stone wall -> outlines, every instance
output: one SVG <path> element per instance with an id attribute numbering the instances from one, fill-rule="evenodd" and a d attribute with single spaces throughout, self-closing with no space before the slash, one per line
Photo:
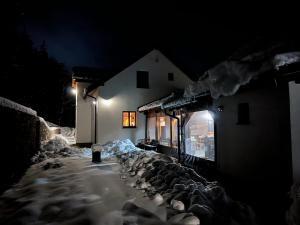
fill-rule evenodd
<path id="1" fill-rule="evenodd" d="M 37 113 L 28 113 L 28 111 L 19 109 L 27 109 L 17 104 L 14 105 L 19 106 L 15 108 L 13 103 L 8 106 L 5 102 L 14 103 L 6 99 L 3 104 L 0 104 L 0 124 L 1 128 L 0 143 L 0 149 L 1 153 L 0 160 L 0 193 L 1 193 L 14 183 L 18 181 L 22 176 L 31 163 L 31 157 L 39 150 L 40 144 L 40 121 L 36 114 Z M 33 110 L 29 111 L 30 112 L 34 112 Z"/>

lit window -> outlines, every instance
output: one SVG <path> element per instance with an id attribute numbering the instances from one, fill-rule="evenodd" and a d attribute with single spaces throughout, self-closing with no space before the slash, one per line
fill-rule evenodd
<path id="1" fill-rule="evenodd" d="M 202 158 L 213 161 L 215 160 L 214 137 L 214 122 L 213 118 L 208 110 L 203 110 L 205 111 L 200 111 L 191 113 L 187 122 L 185 126 L 185 148 L 187 154 Z"/>
<path id="2" fill-rule="evenodd" d="M 134 111 L 123 111 L 122 116 L 122 122 L 123 128 L 135 128 L 136 126 L 136 112 Z"/>
<path id="3" fill-rule="evenodd" d="M 158 139 L 160 144 L 162 145 L 169 146 L 171 145 L 170 140 L 171 142 L 170 129 L 170 118 L 166 116 L 160 116 L 162 117 L 158 117 Z"/>

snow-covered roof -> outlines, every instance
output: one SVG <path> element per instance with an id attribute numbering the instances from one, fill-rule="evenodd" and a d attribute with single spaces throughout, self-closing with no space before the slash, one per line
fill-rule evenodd
<path id="1" fill-rule="evenodd" d="M 37 112 L 33 110 L 30 108 L 29 108 L 17 103 L 5 98 L 1 97 L 0 98 L 0 106 L 5 107 L 18 111 L 25 113 L 30 115 L 37 116 Z"/>
<path id="2" fill-rule="evenodd" d="M 162 98 L 158 100 L 156 100 L 140 107 L 138 109 L 139 112 L 147 111 L 155 108 L 159 108 L 166 102 L 174 98 L 175 94 L 176 93 L 172 93 L 166 97 Z"/>
<path id="3" fill-rule="evenodd" d="M 191 97 L 196 96 L 205 92 L 209 91 L 212 97 L 216 99 L 223 95 L 224 96 L 230 96 L 235 94 L 242 85 L 246 85 L 248 83 L 253 79 L 269 71 L 276 70 L 280 70 L 281 67 L 285 67 L 300 62 L 300 52 L 291 52 L 275 54 L 271 56 L 262 51 L 263 52 L 257 52 L 242 58 L 238 60 L 227 60 L 206 71 L 206 77 L 186 87 L 184 95 L 186 97 Z"/>
<path id="4" fill-rule="evenodd" d="M 171 109 L 181 107 L 185 105 L 197 102 L 197 99 L 200 97 L 209 96 L 209 92 L 205 92 L 196 96 L 190 97 L 185 97 L 183 96 L 179 98 L 175 99 L 172 101 L 167 102 L 163 104 L 162 104 L 161 108 L 164 109 Z"/>

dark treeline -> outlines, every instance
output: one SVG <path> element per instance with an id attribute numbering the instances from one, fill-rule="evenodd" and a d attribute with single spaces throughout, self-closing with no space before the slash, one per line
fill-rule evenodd
<path id="1" fill-rule="evenodd" d="M 8 9 L 6 25 L 1 32 L 5 37 L 5 41 L 2 42 L 1 52 L 3 61 L 0 86 L 0 96 L 7 98 L 29 107 L 37 111 L 39 116 L 43 117 L 49 121 L 64 126 L 74 126 L 75 111 L 74 110 L 75 98 L 69 94 L 68 90 L 71 80 L 70 74 L 65 70 L 64 65 L 58 62 L 53 58 L 48 56 L 46 42 L 41 43 L 39 47 L 34 47 L 30 37 L 27 33 L 23 21 L 24 11 L 20 3 L 13 3 L 6 8 Z"/>

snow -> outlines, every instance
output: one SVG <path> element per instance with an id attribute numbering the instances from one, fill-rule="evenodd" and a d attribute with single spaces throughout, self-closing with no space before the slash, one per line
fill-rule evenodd
<path id="1" fill-rule="evenodd" d="M 274 58 L 273 62 L 274 64 L 275 69 L 279 70 L 280 68 L 281 67 L 289 65 L 295 63 L 300 62 L 300 52 L 289 52 L 287 53 L 277 54 Z"/>
<path id="2" fill-rule="evenodd" d="M 159 100 L 157 100 L 141 107 L 139 108 L 138 109 L 139 112 L 141 112 L 156 108 L 160 108 L 163 104 L 171 99 L 173 99 L 175 95 L 176 94 L 172 93 L 170 95 L 166 97 Z"/>
<path id="3" fill-rule="evenodd" d="M 223 188 L 216 182 L 208 182 L 205 178 L 200 176 L 192 169 L 184 167 L 177 163 L 175 159 L 159 153 L 140 151 L 132 157 L 123 159 L 122 178 L 130 183 L 131 186 L 143 192 L 158 205 L 164 205 L 168 208 L 166 222 L 170 224 L 175 221 L 181 224 L 209 224 L 213 223 L 220 224 L 244 224 L 246 220 L 248 224 L 256 224 L 255 215 L 250 207 L 246 205 L 233 200 L 228 196 Z"/>
<path id="4" fill-rule="evenodd" d="M 37 116 L 37 112 L 33 110 L 30 108 L 29 108 L 17 103 L 5 98 L 1 97 L 0 98 L 0 106 L 10 108 L 14 110 L 22 112 L 30 115 Z"/>
<path id="5" fill-rule="evenodd" d="M 247 221 L 249 225 L 255 224 L 253 215 L 250 208 L 232 200 L 227 196 L 223 188 L 215 182 L 210 182 L 197 174 L 192 169 L 186 168 L 177 163 L 177 159 L 151 151 L 146 151 L 135 147 L 131 140 L 116 140 L 101 146 L 101 154 L 108 156 L 99 164 L 92 163 L 90 157 L 91 149 L 78 149 L 69 147 L 63 138 L 58 136 L 43 145 L 41 151 L 46 156 L 30 167 L 20 182 L 4 193 L 0 198 L 0 224 L 31 224 L 35 225 L 50 224 L 104 224 L 113 225 L 134 224 L 138 225 L 145 224 L 178 224 L 195 225 L 212 223 L 217 224 L 243 224 L 242 221 Z"/>
<path id="6" fill-rule="evenodd" d="M 266 53 L 262 52 L 257 52 L 242 58 L 238 60 L 227 60 L 217 65 L 209 70 L 204 74 L 199 81 L 187 86 L 185 89 L 184 97 L 193 97 L 205 92 L 210 91 L 211 96 L 216 99 L 222 96 L 230 96 L 235 94 L 238 90 L 240 86 L 248 84 L 251 80 L 256 78 L 260 75 L 264 73 L 273 69 L 279 70 L 281 67 L 300 62 L 300 52 L 289 52 L 285 53 L 275 54 L 271 57 Z"/>

